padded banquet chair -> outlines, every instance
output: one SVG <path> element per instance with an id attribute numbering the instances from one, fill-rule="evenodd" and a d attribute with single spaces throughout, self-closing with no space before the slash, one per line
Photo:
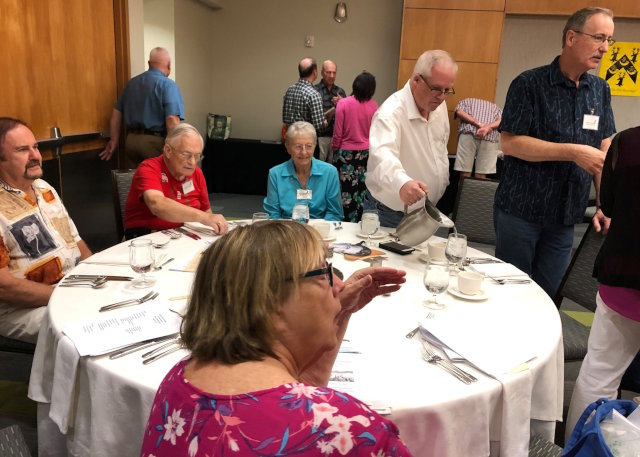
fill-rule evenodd
<path id="1" fill-rule="evenodd" d="M 124 215 L 126 199 L 130 188 L 135 169 L 129 169 L 125 170 L 111 170 L 112 184 L 114 203 L 114 207 L 118 239 L 122 241 L 124 240 Z"/>
<path id="2" fill-rule="evenodd" d="M 605 238 L 601 233 L 596 232 L 593 226 L 589 224 L 564 276 L 555 299 L 556 305 L 559 309 L 565 297 L 590 311 L 595 313 L 596 305 L 596 295 L 598 288 L 598 281 L 592 275 L 595 259 Z M 560 312 L 563 332 L 564 352 L 565 362 L 583 360 L 587 351 L 587 345 L 590 328 L 563 312 Z"/>
<path id="3" fill-rule="evenodd" d="M 563 449 L 557 445 L 537 435 L 530 437 L 529 452 L 528 457 L 561 457 Z"/>
<path id="4" fill-rule="evenodd" d="M 494 197 L 499 181 L 465 177 L 460 180 L 452 217 L 458 232 L 466 235 L 469 242 L 492 246 L 493 250 L 486 246 L 472 246 L 493 255 L 496 241 L 493 220 L 493 209 Z"/>
<path id="5" fill-rule="evenodd" d="M 12 425 L 12 426 L 4 428 L 0 430 L 0 456 L 30 457 L 31 454 L 20 429 L 18 425 Z"/>

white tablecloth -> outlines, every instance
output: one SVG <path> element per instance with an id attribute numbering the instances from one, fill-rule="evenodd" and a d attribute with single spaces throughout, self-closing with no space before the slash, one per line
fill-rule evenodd
<path id="1" fill-rule="evenodd" d="M 415 456 L 527 456 L 530 423 L 553 439 L 555 420 L 561 420 L 563 399 L 563 352 L 560 320 L 554 304 L 537 285 L 498 285 L 486 280 L 482 286 L 490 297 L 484 301 L 465 301 L 446 293 L 441 296 L 449 305 L 443 310 L 434 312 L 436 320 L 453 322 L 469 316 L 476 328 L 493 337 L 505 335 L 504 343 L 524 354 L 534 353 L 535 357 L 524 371 L 492 377 L 468 365 L 460 365 L 480 380 L 466 386 L 438 367 L 423 361 L 419 335 L 408 341 L 404 335 L 428 314 L 422 302 L 428 296 L 422 282 L 423 265 L 417 252 L 406 256 L 388 253 L 384 265 L 407 269 L 407 282 L 399 292 L 378 298 L 352 317 L 347 336 L 358 350 L 356 395 L 362 399 L 391 407 L 391 418 L 398 426 L 402 437 Z M 57 288 L 52 297 L 39 336 L 28 395 L 39 403 L 39 443 L 41 455 L 114 456 L 138 456 L 148 415 L 157 387 L 170 368 L 188 352 L 179 351 L 148 365 L 142 365 L 139 352 L 113 361 L 105 357 L 79 357 L 73 344 L 60 330 L 66 323 L 94 318 L 100 306 L 130 297 L 144 295 L 124 282 L 109 282 L 106 289 Z M 215 238 L 205 236 L 199 241 L 183 237 L 156 251 L 177 259 L 154 274 L 161 300 L 188 294 L 194 274 L 169 269 L 184 264 Z M 129 267 L 81 264 L 73 272 L 133 275 Z M 128 261 L 128 245 L 124 243 L 91 257 L 92 261 Z M 346 275 L 369 264 L 362 261 L 348 261 L 337 253 L 332 260 Z M 335 232 L 339 241 L 359 242 L 356 224 L 343 224 L 344 229 Z"/>

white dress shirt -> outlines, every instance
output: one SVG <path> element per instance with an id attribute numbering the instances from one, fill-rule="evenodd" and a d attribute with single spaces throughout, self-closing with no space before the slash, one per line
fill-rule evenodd
<path id="1" fill-rule="evenodd" d="M 397 211 L 404 211 L 404 204 L 399 195 L 400 188 L 409 180 L 421 180 L 429 187 L 428 198 L 435 204 L 442 197 L 449 182 L 449 167 L 447 145 L 450 129 L 445 101 L 429 114 L 429 120 L 424 119 L 421 115 L 411 93 L 408 81 L 402 89 L 394 93 L 385 101 L 374 115 L 370 131 L 370 147 L 366 178 L 366 185 L 372 196 L 385 205 Z M 421 205 L 417 202 L 408 209 L 416 209 Z"/>

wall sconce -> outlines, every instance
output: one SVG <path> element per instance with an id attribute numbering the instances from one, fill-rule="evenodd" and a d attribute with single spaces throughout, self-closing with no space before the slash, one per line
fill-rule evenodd
<path id="1" fill-rule="evenodd" d="M 335 21 L 339 23 L 345 22 L 347 19 L 347 7 L 345 2 L 338 2 L 336 6 L 334 17 Z"/>

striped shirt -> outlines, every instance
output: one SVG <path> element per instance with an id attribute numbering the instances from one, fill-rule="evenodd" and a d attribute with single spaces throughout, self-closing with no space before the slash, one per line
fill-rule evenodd
<path id="1" fill-rule="evenodd" d="M 454 112 L 460 110 L 471 116 L 478 121 L 481 125 L 490 124 L 500 118 L 502 114 L 502 110 L 496 105 L 486 100 L 475 98 L 465 98 L 458 103 Z M 460 124 L 458 130 L 458 134 L 471 134 L 475 136 L 478 127 L 460 119 Z M 494 143 L 499 142 L 499 132 L 495 129 L 481 139 Z M 458 117 L 456 114 L 454 117 Z"/>

